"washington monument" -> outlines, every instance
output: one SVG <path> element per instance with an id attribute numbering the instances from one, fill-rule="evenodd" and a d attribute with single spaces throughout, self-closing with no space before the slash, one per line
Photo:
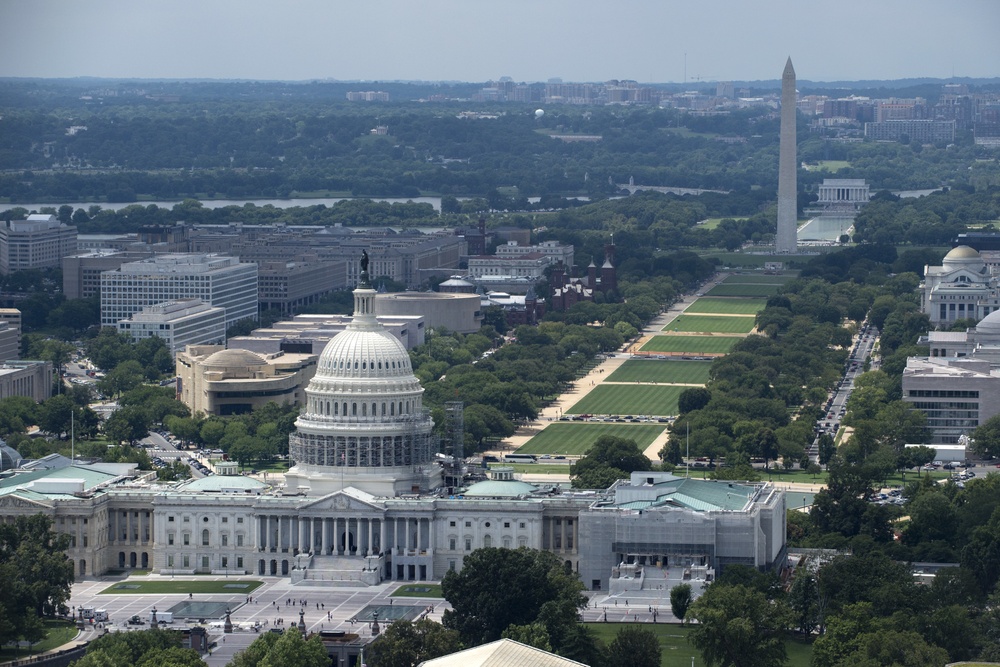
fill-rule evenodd
<path id="1" fill-rule="evenodd" d="M 796 107 L 797 103 L 795 71 L 789 56 L 782 75 L 782 87 L 780 121 L 780 132 L 776 252 L 781 253 L 795 253 L 797 249 L 797 184 Z"/>

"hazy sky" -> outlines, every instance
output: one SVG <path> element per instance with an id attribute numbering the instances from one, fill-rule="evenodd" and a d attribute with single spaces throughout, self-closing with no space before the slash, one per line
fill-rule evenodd
<path id="1" fill-rule="evenodd" d="M 217 78 L 304 80 L 313 79 L 388 79 L 484 81 L 506 75 L 518 81 L 634 79 L 643 82 L 680 82 L 687 81 L 779 79 L 786 57 L 791 55 L 799 77 L 816 81 L 1000 75 L 1000 0 L 601 0 L 198 0 L 0 0 L 0 76 L 46 77 Z"/>

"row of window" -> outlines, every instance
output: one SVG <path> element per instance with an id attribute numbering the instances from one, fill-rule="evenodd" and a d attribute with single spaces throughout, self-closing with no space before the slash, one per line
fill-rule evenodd
<path id="1" fill-rule="evenodd" d="M 201 556 L 201 569 L 206 570 L 210 569 L 210 556 Z M 180 560 L 182 568 L 190 568 L 190 555 L 182 555 Z M 221 556 L 221 569 L 227 569 L 230 567 L 230 556 Z M 244 564 L 243 557 L 237 556 L 235 559 L 236 565 L 236 569 L 244 569 Z M 167 555 L 167 567 L 172 569 L 175 565 L 175 557 L 172 555 Z"/>
<path id="2" fill-rule="evenodd" d="M 201 534 L 201 546 L 211 546 L 211 533 L 208 529 L 204 529 Z M 191 540 L 191 536 L 190 532 L 183 532 L 181 535 L 181 544 L 184 546 L 190 546 Z M 229 534 L 225 532 L 220 534 L 220 546 L 224 547 L 229 546 Z M 244 546 L 245 537 L 243 533 L 236 533 L 236 546 L 240 547 Z M 167 533 L 167 545 L 175 545 L 176 534 L 172 531 Z"/>
<path id="3" fill-rule="evenodd" d="M 191 518 L 189 515 L 184 515 L 181 520 L 185 523 L 189 523 Z M 240 524 L 244 524 L 244 517 L 240 516 L 236 518 L 236 523 Z M 227 516 L 221 516 L 221 523 L 229 523 L 229 517 Z M 169 522 L 175 522 L 175 515 L 168 515 L 167 520 Z M 209 516 L 203 516 L 202 519 L 203 523 L 209 523 Z M 150 515 L 147 511 L 146 516 Z M 139 516 L 137 512 L 135 516 Z"/>

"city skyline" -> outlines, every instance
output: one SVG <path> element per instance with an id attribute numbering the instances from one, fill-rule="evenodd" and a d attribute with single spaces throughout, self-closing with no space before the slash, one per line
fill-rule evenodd
<path id="1" fill-rule="evenodd" d="M 696 2 L 628 0 L 614 7 L 592 0 L 476 4 L 452 0 L 409 3 L 398 0 L 376 0 L 363 4 L 301 0 L 280 6 L 258 0 L 197 3 L 187 0 L 134 3 L 118 0 L 66 3 L 55 0 L 7 0 L 0 5 L 0 76 L 205 79 L 482 81 L 508 76 L 518 81 L 631 79 L 650 83 L 777 80 L 782 63 L 791 55 L 802 79 L 819 82 L 913 78 L 991 77 L 1000 75 L 1000 46 L 993 34 L 1000 23 L 1000 4 L 989 0 L 957 0 L 946 8 L 929 0 L 887 0 L 877 3 L 847 0 L 837 5 L 835 18 L 829 5 L 770 0 L 763 6 L 724 0 L 709 14 Z"/>

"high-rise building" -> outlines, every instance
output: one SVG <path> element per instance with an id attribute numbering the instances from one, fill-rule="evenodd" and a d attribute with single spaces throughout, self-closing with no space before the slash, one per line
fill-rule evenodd
<path id="1" fill-rule="evenodd" d="M 101 273 L 101 325 L 116 327 L 120 321 L 149 306 L 172 300 L 192 298 L 226 309 L 226 327 L 246 318 L 256 318 L 258 311 L 258 266 L 253 263 L 240 263 L 237 258 L 210 254 L 187 253 L 160 255 L 144 260 L 126 263 L 117 269 Z"/>
<path id="2" fill-rule="evenodd" d="M 0 223 L 0 274 L 9 274 L 19 270 L 58 267 L 63 257 L 77 251 L 77 228 L 60 223 L 54 215 L 32 214 L 25 219 Z"/>
<path id="3" fill-rule="evenodd" d="M 790 56 L 783 71 L 780 119 L 780 133 L 776 251 L 780 253 L 794 253 L 797 248 L 797 183 L 796 88 L 796 76 Z"/>

